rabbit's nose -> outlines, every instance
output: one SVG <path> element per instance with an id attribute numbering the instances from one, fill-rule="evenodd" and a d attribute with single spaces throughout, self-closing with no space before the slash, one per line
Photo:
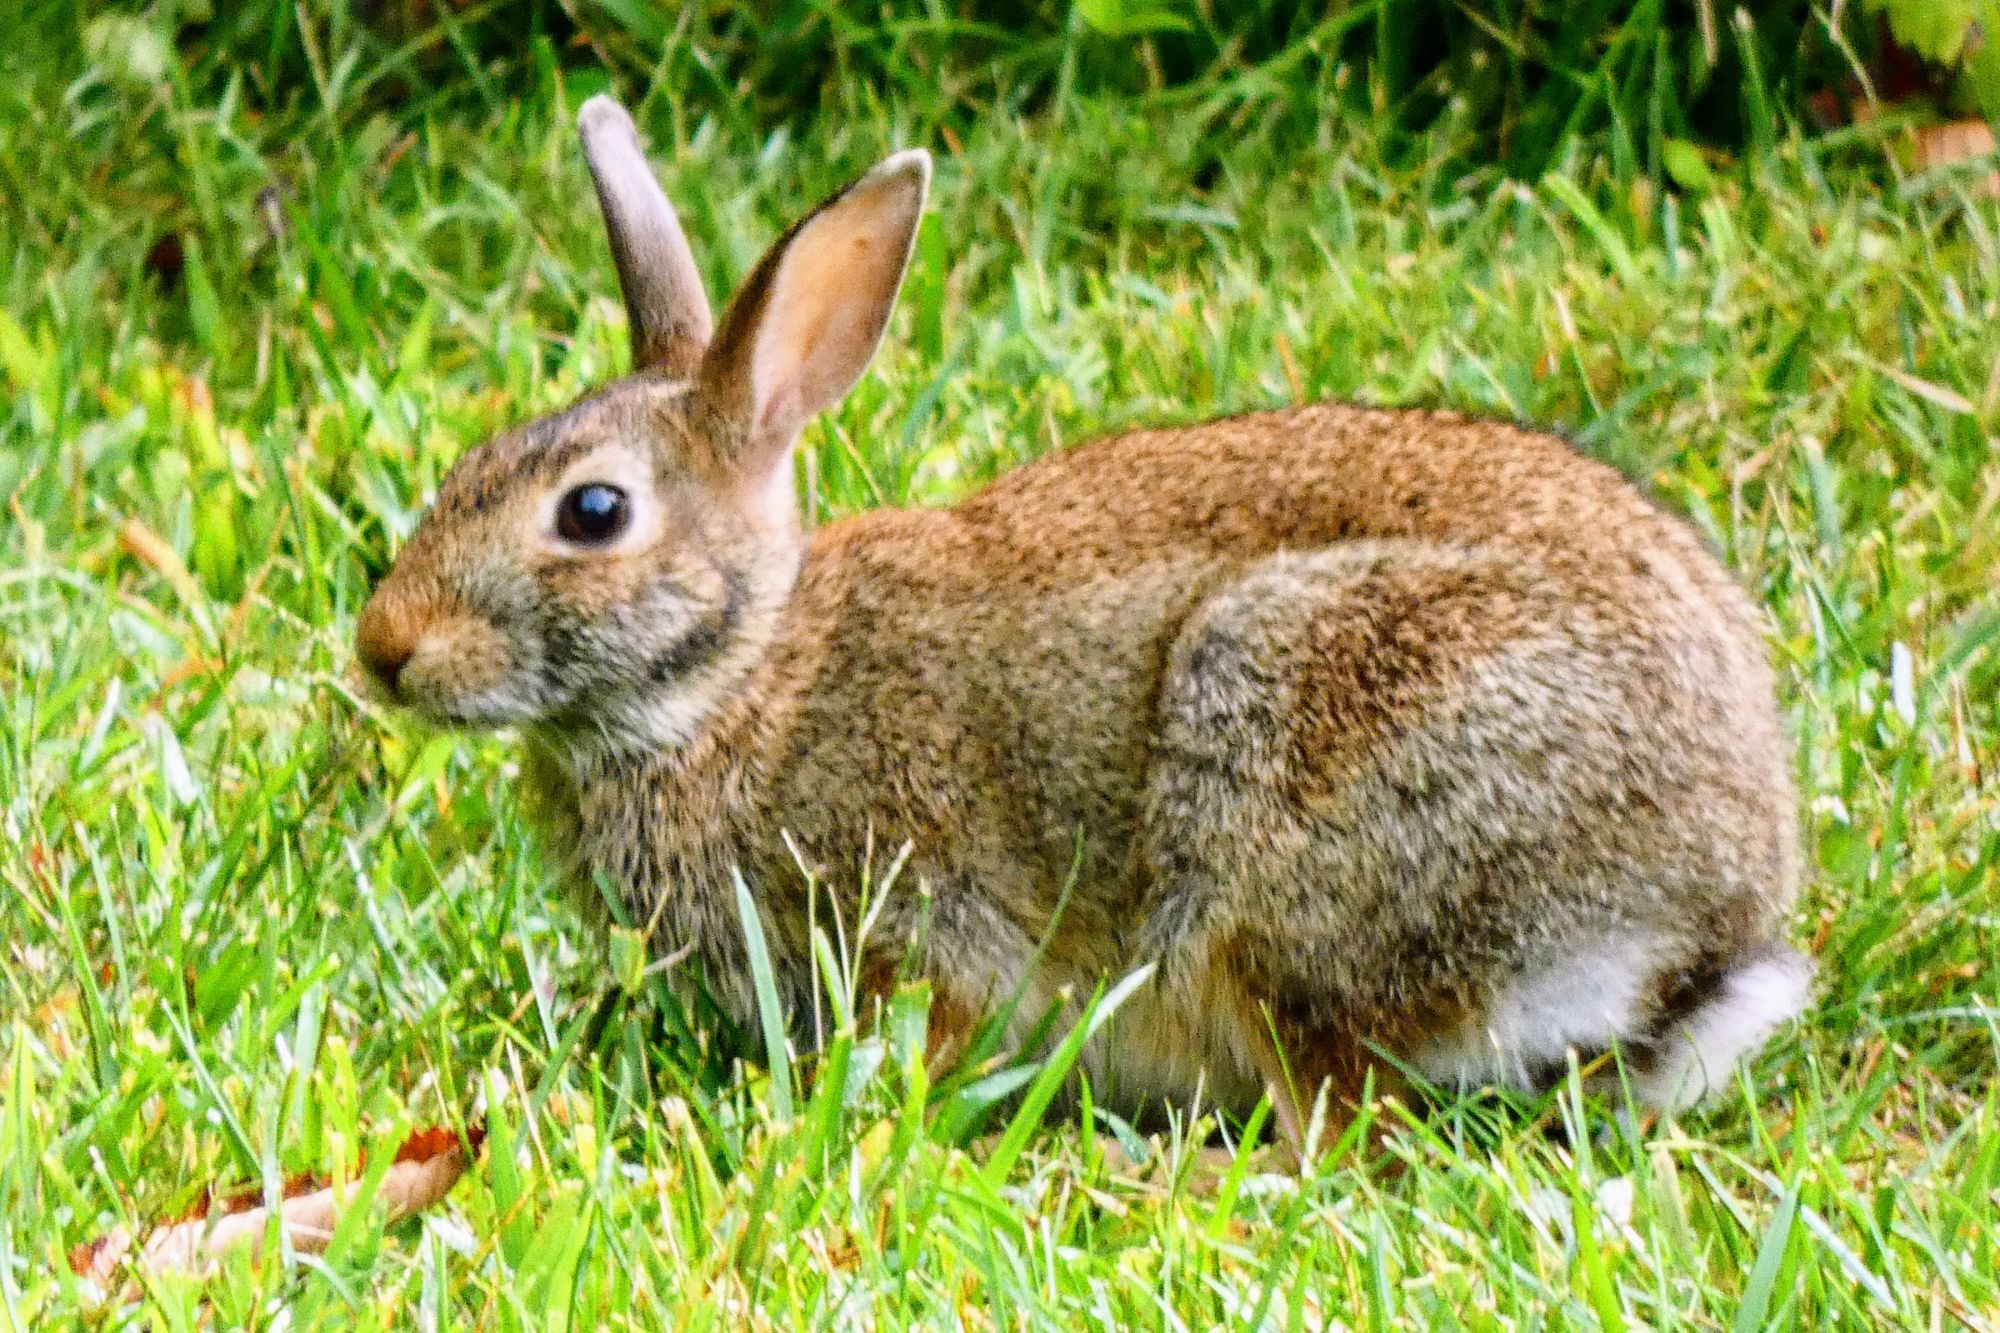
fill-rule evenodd
<path id="1" fill-rule="evenodd" d="M 356 643 L 358 655 L 365 668 L 393 694 L 397 687 L 401 672 L 414 652 L 416 635 L 407 619 L 388 613 L 379 603 L 371 602 L 364 610 L 357 627 Z"/>

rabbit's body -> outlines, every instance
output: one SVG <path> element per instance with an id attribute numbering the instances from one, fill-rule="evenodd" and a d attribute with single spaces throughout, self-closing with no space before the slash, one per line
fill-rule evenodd
<path id="1" fill-rule="evenodd" d="M 933 1038 L 948 1047 L 992 1006 L 1019 997 L 1022 1016 L 1148 963 L 1159 969 L 1090 1053 L 1104 1094 L 1185 1102 L 1198 1088 L 1242 1111 L 1267 1089 L 1294 1144 L 1316 1088 L 1352 1100 L 1380 1049 L 1445 1083 L 1538 1086 L 1579 1056 L 1622 1046 L 1643 1101 L 1669 1107 L 1703 1093 L 1804 1001 L 1807 965 L 1778 941 L 1798 876 L 1786 751 L 1751 605 L 1694 535 L 1609 470 L 1543 434 L 1442 413 L 1315 406 L 1106 438 L 1025 466 L 951 509 L 873 512 L 800 536 L 789 451 L 802 423 L 844 393 L 874 351 L 908 257 L 929 168 L 919 154 L 894 157 L 781 239 L 714 329 L 691 257 L 622 112 L 597 98 L 581 120 L 632 321 L 637 372 L 588 401 L 469 452 L 361 617 L 360 656 L 396 700 L 449 723 L 521 725 L 553 859 L 588 901 L 608 879 L 665 952 L 696 952 L 709 988 L 742 1021 L 755 1007 L 734 876 L 751 885 L 794 1032 L 808 1036 L 815 976 L 804 860 L 851 927 L 864 874 L 913 849 L 863 957 L 863 988 L 879 995 L 908 962 L 933 988 Z"/>
<path id="2" fill-rule="evenodd" d="M 690 745 L 609 759 L 553 736 L 542 743 L 548 833 L 572 852 L 586 894 L 596 871 L 627 887 L 637 918 L 660 921 L 662 950 L 696 944 L 711 987 L 741 1022 L 754 1016 L 731 869 L 757 887 L 783 992 L 794 1014 L 812 1013 L 805 887 L 793 851 L 822 871 L 836 902 L 906 839 L 928 901 L 904 892 L 876 930 L 885 966 L 914 938 L 941 1025 L 960 1024 L 1024 987 L 1029 1003 L 1156 961 L 1163 973 L 1115 1025 L 1094 1062 L 1126 1098 L 1189 1095 L 1198 1078 L 1240 1108 L 1263 1090 L 1247 1029 L 1267 1006 L 1302 1060 L 1317 1046 L 1351 1080 L 1374 1042 L 1442 1079 L 1534 1085 L 1618 1040 L 1654 1079 L 1681 1076 L 1667 1040 L 1738 969 L 1767 964 L 1796 880 L 1789 781 L 1753 611 L 1699 541 L 1615 475 L 1547 436 L 1452 415 L 1321 406 L 1108 438 L 1020 469 L 952 510 L 878 511 L 827 527 L 813 539 L 768 649 Z"/>

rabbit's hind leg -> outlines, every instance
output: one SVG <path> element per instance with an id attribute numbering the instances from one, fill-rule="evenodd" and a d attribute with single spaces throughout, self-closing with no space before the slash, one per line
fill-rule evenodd
<path id="1" fill-rule="evenodd" d="M 1295 1136 L 1320 1081 L 1351 1101 L 1378 1048 L 1445 1084 L 1539 1086 L 1578 1056 L 1623 1051 L 1641 1100 L 1668 1110 L 1710 1090 L 1804 999 L 1808 966 L 1775 941 L 1789 896 L 1784 781 L 1737 754 L 1753 713 L 1733 655 L 1666 607 L 1625 614 L 1647 585 L 1543 566 L 1521 552 L 1382 541 L 1267 559 L 1211 594 L 1189 617 L 1172 648 L 1160 695 L 1143 836 L 1149 887 L 1138 935 L 1197 1051 L 1233 1048 L 1277 1083 L 1248 1005 L 1270 1016 L 1284 1054 L 1306 1072 L 1283 1116 Z"/>
<path id="2" fill-rule="evenodd" d="M 1548 810 L 1490 809 L 1492 787 L 1463 735 L 1448 731 L 1383 793 L 1385 757 L 1470 693 L 1470 673 L 1546 623 L 1535 578 L 1517 558 L 1388 541 L 1269 559 L 1212 595 L 1187 621 L 1173 649 L 1161 693 L 1144 828 L 1149 894 L 1138 938 L 1145 957 L 1159 960 L 1166 1003 L 1180 1021 L 1202 1030 L 1194 1049 L 1229 1048 L 1274 1091 L 1280 1124 L 1297 1145 L 1314 1098 L 1324 1085 L 1335 1108 L 1352 1106 L 1370 1077 L 1389 1077 L 1375 1050 L 1403 1055 L 1458 1027 L 1494 963 L 1495 948 L 1552 905 L 1517 902 L 1542 867 L 1516 863 L 1550 843 L 1531 822 L 1553 823 Z M 1526 843 L 1489 846 L 1495 824 L 1527 831 Z"/>
<path id="3" fill-rule="evenodd" d="M 1370 1025 L 1366 1022 L 1301 1020 L 1273 1009 L 1255 981 L 1231 974 L 1217 979 L 1214 998 L 1223 1022 L 1233 1025 L 1236 1040 L 1258 1074 L 1271 1106 L 1281 1145 L 1291 1165 L 1297 1166 L 1336 1144 L 1368 1101 L 1407 1096 L 1407 1085 L 1396 1065 L 1379 1054 L 1394 1040 L 1395 1023 Z M 1377 1119 L 1376 1141 L 1391 1122 Z M 1314 1131 L 1315 1114 L 1319 1116 L 1317 1135 Z"/>

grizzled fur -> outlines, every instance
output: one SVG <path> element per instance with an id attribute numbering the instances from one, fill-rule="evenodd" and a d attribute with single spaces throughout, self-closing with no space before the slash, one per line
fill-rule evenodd
<path id="1" fill-rule="evenodd" d="M 667 951 L 692 945 L 716 994 L 743 1019 L 752 1007 L 731 874 L 753 886 L 785 996 L 809 1013 L 807 906 L 794 852 L 849 894 L 865 851 L 911 844 L 915 892 L 891 900 L 869 976 L 884 984 L 912 938 L 944 1042 L 1019 989 L 1038 1002 L 1151 962 L 1160 967 L 1091 1056 L 1124 1101 L 1208 1093 L 1243 1110 L 1269 1087 L 1294 1139 L 1316 1088 L 1351 1099 L 1383 1050 L 1444 1081 L 1537 1084 L 1563 1069 L 1563 1051 L 1623 1047 L 1643 1098 L 1670 1107 L 1707 1091 L 1803 1001 L 1806 967 L 1779 942 L 1800 874 L 1787 752 L 1753 606 L 1694 535 L 1612 472 L 1545 434 L 1445 413 L 1315 405 L 1104 439 L 1032 463 L 951 509 L 871 512 L 802 536 L 789 486 L 792 434 L 861 372 L 899 282 L 814 259 L 810 246 L 907 255 L 923 185 L 907 154 L 870 176 L 779 242 L 709 341 L 706 300 L 622 114 L 594 102 L 584 125 L 646 366 L 591 400 L 468 453 L 362 617 L 361 652 L 399 701 L 445 722 L 520 725 L 541 823 L 569 880 L 609 876 Z M 623 471 L 645 511 L 644 539 L 606 553 L 552 548 L 540 517 L 582 470 Z M 821 328 L 863 306 L 852 349 Z M 805 337 L 770 332 L 796 306 Z"/>

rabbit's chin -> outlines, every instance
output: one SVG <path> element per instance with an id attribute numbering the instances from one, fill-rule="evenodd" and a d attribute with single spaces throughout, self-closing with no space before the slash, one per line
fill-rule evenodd
<path id="1" fill-rule="evenodd" d="M 400 687 L 387 697 L 387 702 L 423 722 L 443 728 L 475 732 L 534 725 L 566 705 L 567 699 L 555 698 L 532 676 L 512 672 L 488 674 L 485 679 L 469 680 L 465 671 L 427 670 L 413 675 L 407 671 Z"/>
<path id="2" fill-rule="evenodd" d="M 489 689 L 451 699 L 427 700 L 406 698 L 396 701 L 401 710 L 430 725 L 459 731 L 484 732 L 519 726 L 532 726 L 547 716 L 544 706 L 503 689 Z"/>

